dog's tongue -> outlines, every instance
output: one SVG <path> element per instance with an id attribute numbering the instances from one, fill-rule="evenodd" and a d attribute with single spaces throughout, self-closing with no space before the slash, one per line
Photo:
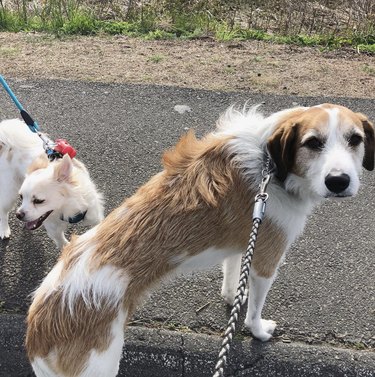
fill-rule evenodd
<path id="1" fill-rule="evenodd" d="M 30 231 L 35 230 L 41 226 L 46 218 L 53 212 L 52 210 L 47 212 L 46 213 L 37 219 L 32 221 L 26 222 L 25 224 L 25 228 Z"/>
<path id="2" fill-rule="evenodd" d="M 37 219 L 36 220 L 28 222 L 25 223 L 25 227 L 26 229 L 32 231 L 30 230 L 34 230 L 38 228 L 38 227 L 42 224 L 38 222 L 41 220 Z"/>

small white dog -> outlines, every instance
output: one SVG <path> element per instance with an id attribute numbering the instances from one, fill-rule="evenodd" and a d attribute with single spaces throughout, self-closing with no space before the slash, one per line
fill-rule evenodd
<path id="1" fill-rule="evenodd" d="M 43 224 L 49 236 L 56 244 L 58 248 L 62 248 L 67 242 L 64 234 L 69 223 L 73 223 L 82 220 L 84 224 L 95 225 L 103 219 L 103 201 L 102 196 L 97 190 L 84 165 L 76 159 L 71 159 L 68 155 L 50 162 L 45 154 L 42 141 L 36 133 L 31 132 L 23 121 L 16 119 L 1 121 L 0 126 L 0 220 L 0 235 L 2 239 L 9 238 L 11 232 L 8 221 L 9 212 L 14 206 L 19 193 L 23 201 L 16 214 L 19 219 L 25 222 L 26 229 L 35 230 Z"/>
<path id="2" fill-rule="evenodd" d="M 224 261 L 224 277 L 222 294 L 228 303 L 233 302 L 239 278 L 241 257 L 247 245 L 252 222 L 253 201 L 260 183 L 267 148 L 277 170 L 268 187 L 269 200 L 266 215 L 258 238 L 251 269 L 248 306 L 245 324 L 256 338 L 266 342 L 271 337 L 276 325 L 274 321 L 261 318 L 262 308 L 281 261 L 291 244 L 303 230 L 307 217 L 317 203 L 328 197 L 349 197 L 357 194 L 362 166 L 371 171 L 374 167 L 374 127 L 365 116 L 340 106 L 326 104 L 318 106 L 288 109 L 264 118 L 254 107 L 247 112 L 240 112 L 230 109 L 219 122 L 217 131 L 198 141 L 191 132 L 180 140 L 175 148 L 164 155 L 164 170 L 155 176 L 97 226 L 74 240 L 64 249 L 58 262 L 37 290 L 29 311 L 26 348 L 37 377 L 112 377 L 117 374 L 124 340 L 123 328 L 144 295 L 161 280 L 172 274 L 211 266 Z"/>

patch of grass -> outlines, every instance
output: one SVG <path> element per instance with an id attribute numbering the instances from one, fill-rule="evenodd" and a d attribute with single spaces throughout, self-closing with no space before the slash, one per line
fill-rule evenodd
<path id="1" fill-rule="evenodd" d="M 9 57 L 17 55 L 19 51 L 17 48 L 11 47 L 0 47 L 0 56 L 7 57 Z"/>
<path id="2" fill-rule="evenodd" d="M 148 33 L 144 35 L 144 38 L 147 40 L 164 40 L 176 38 L 176 35 L 173 33 L 157 29 L 158 30 L 153 31 L 149 31 Z"/>
<path id="3" fill-rule="evenodd" d="M 235 28 L 231 28 L 228 24 L 224 23 L 216 23 L 214 31 L 215 38 L 219 41 L 224 41 L 222 42 L 228 41 L 244 39 L 242 37 L 242 33 L 241 29 Z"/>
<path id="4" fill-rule="evenodd" d="M 85 11 L 78 10 L 73 13 L 67 21 L 62 24 L 61 29 L 61 33 L 71 35 L 73 34 L 88 35 L 97 33 L 99 29 L 99 25 L 97 23 L 95 19 L 90 13 Z"/>
<path id="5" fill-rule="evenodd" d="M 105 33 L 112 35 L 120 34 L 154 40 L 178 38 L 189 39 L 210 37 L 223 42 L 235 40 L 257 40 L 275 43 L 292 44 L 304 46 L 318 46 L 325 49 L 338 48 L 345 46 L 355 47 L 358 51 L 370 54 L 375 54 L 375 26 L 371 18 L 375 11 L 373 0 L 363 0 L 359 9 L 353 1 L 345 0 L 336 3 L 328 0 L 317 0 L 313 2 L 297 2 L 290 0 L 267 0 L 260 2 L 249 2 L 242 0 L 188 0 L 145 0 L 141 2 L 129 1 L 121 7 L 113 2 L 90 2 L 86 0 L 45 0 L 38 5 L 30 6 L 26 0 L 8 0 L 5 6 L 0 0 L 0 31 L 45 31 L 59 36 L 79 34 L 84 35 Z"/>
<path id="6" fill-rule="evenodd" d="M 164 60 L 165 58 L 165 56 L 160 54 L 156 54 L 151 56 L 148 58 L 148 61 L 154 63 L 158 63 Z"/>
<path id="7" fill-rule="evenodd" d="M 370 45 L 364 44 L 360 44 L 356 46 L 359 52 L 361 52 L 370 54 L 374 54 L 375 56 L 375 44 Z"/>
<path id="8" fill-rule="evenodd" d="M 253 58 L 254 62 L 261 62 L 265 59 L 264 58 L 260 56 L 257 56 Z"/>
<path id="9" fill-rule="evenodd" d="M 132 36 L 138 36 L 142 34 L 139 25 L 135 23 L 119 21 L 98 21 L 97 23 L 98 27 L 101 32 L 113 35 L 120 35 L 122 34 Z"/>
<path id="10" fill-rule="evenodd" d="M 357 342 L 353 344 L 353 348 L 355 348 L 357 350 L 365 350 L 367 348 L 365 344 L 361 342 Z"/>
<path id="11" fill-rule="evenodd" d="M 20 18 L 18 14 L 4 8 L 0 8 L 0 31 L 3 31 L 18 32 L 22 30 L 24 23 L 24 21 Z"/>
<path id="12" fill-rule="evenodd" d="M 371 76 L 375 76 L 375 66 L 370 66 L 369 64 L 365 64 L 363 67 L 363 71 Z"/>

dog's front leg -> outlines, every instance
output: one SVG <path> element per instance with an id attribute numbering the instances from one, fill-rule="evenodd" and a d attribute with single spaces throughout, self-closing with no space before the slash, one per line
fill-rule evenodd
<path id="1" fill-rule="evenodd" d="M 244 325 L 250 329 L 254 337 L 255 337 L 262 341 L 266 341 L 270 339 L 276 326 L 275 322 L 271 320 L 267 320 L 260 318 L 267 294 L 274 280 L 276 273 L 270 278 L 259 277 L 256 272 L 252 269 L 250 273 L 249 296 L 247 313 Z"/>
<path id="2" fill-rule="evenodd" d="M 68 242 L 68 241 L 65 236 L 64 232 L 65 232 L 67 228 L 67 224 L 64 222 L 60 220 L 56 220 L 52 221 L 45 221 L 44 224 L 43 224 L 46 230 L 49 237 L 54 241 L 60 251 Z"/>

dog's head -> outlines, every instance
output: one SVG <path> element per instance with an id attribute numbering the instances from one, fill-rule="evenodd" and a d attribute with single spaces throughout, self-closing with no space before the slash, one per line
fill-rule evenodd
<path id="1" fill-rule="evenodd" d="M 64 205 L 69 198 L 70 192 L 69 187 L 75 183 L 72 180 L 72 172 L 73 166 L 70 158 L 67 154 L 60 160 L 50 163 L 44 154 L 34 160 L 30 166 L 28 172 L 19 192 L 22 202 L 16 213 L 17 218 L 25 222 L 26 229 L 34 230 L 40 227 L 47 218 L 55 211 L 59 211 Z"/>
<path id="2" fill-rule="evenodd" d="M 282 114 L 280 120 L 273 133 L 268 140 L 268 150 L 276 166 L 277 171 L 276 176 L 285 184 L 286 188 L 309 187 L 318 197 L 345 197 L 355 195 L 359 188 L 359 180 L 362 166 L 369 171 L 374 169 L 374 125 L 362 114 L 353 112 L 345 107 L 328 104 L 307 108 L 298 108 Z M 307 181 L 307 185 L 302 184 Z"/>

